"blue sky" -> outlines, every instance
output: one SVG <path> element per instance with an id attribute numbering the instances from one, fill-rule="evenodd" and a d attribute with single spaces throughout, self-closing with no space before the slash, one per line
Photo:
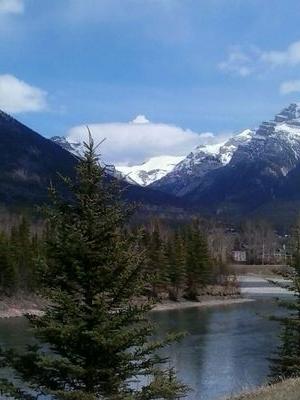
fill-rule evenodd
<path id="1" fill-rule="evenodd" d="M 220 135 L 257 125 L 261 120 L 270 118 L 285 105 L 300 99 L 300 0 L 181 0 L 0 0 L 0 107 L 46 136 L 63 135 L 78 125 L 112 123 L 132 121 L 139 113 L 145 115 L 150 121 L 181 127 L 184 135 L 189 128 L 193 133 L 210 132 Z"/>

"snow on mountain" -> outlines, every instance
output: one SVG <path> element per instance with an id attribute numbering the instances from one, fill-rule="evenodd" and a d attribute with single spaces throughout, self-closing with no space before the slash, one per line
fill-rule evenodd
<path id="1" fill-rule="evenodd" d="M 300 104 L 293 103 L 284 109 L 271 120 L 262 122 L 257 129 L 250 133 L 250 137 L 236 148 L 228 164 L 206 174 L 200 179 L 194 179 L 194 186 L 190 185 L 187 191 L 183 194 L 185 203 L 193 207 L 200 207 L 220 217 L 234 215 L 239 218 L 244 218 L 249 213 L 257 212 L 259 216 L 274 218 L 278 213 L 285 218 L 289 212 L 293 215 L 298 214 L 300 195 L 299 189 L 300 171 Z"/>
<path id="2" fill-rule="evenodd" d="M 58 136 L 54 136 L 50 139 L 54 142 L 66 150 L 77 156 L 80 156 L 82 153 L 82 147 L 81 143 L 77 142 L 70 141 L 65 138 L 65 137 Z"/>
<path id="3" fill-rule="evenodd" d="M 225 142 L 213 145 L 199 146 L 192 152 L 167 175 L 153 184 L 153 186 L 166 192 L 170 192 L 179 196 L 183 196 L 196 188 L 206 175 L 212 171 L 222 167 L 228 166 L 232 167 L 238 165 L 246 166 L 247 163 L 254 162 L 268 165 L 265 170 L 261 170 L 261 174 L 277 176 L 279 178 L 288 174 L 300 162 L 300 104 L 294 103 L 284 109 L 271 120 L 262 122 L 256 130 L 246 129 L 230 138 Z"/>
<path id="4" fill-rule="evenodd" d="M 196 145 L 198 140 L 210 138 L 211 133 L 198 134 L 188 129 L 184 129 L 173 125 L 161 123 L 154 123 L 147 119 L 145 115 L 139 114 L 130 122 L 113 123 L 91 124 L 89 125 L 96 143 L 107 137 L 100 149 L 101 150 L 103 163 L 109 163 L 108 170 L 115 176 L 122 176 L 131 183 L 146 186 L 156 180 L 160 179 L 172 170 L 184 157 L 178 156 L 178 154 L 184 154 Z M 82 125 L 71 128 L 65 137 L 54 136 L 52 140 L 62 147 L 75 155 L 80 157 L 84 152 L 83 142 L 87 140 L 87 130 L 85 126 Z M 163 149 L 166 149 L 166 154 L 163 154 Z M 114 169 L 111 164 L 117 165 Z M 118 160 L 117 163 L 112 160 Z"/>
<path id="5" fill-rule="evenodd" d="M 181 156 L 158 156 L 150 158 L 147 162 L 140 165 L 128 166 L 116 166 L 116 170 L 122 173 L 123 176 L 131 178 L 131 180 L 138 184 L 142 186 L 147 186 L 155 181 L 160 179 L 172 170 L 178 163 L 185 158 Z"/>
<path id="6" fill-rule="evenodd" d="M 248 139 L 252 131 L 246 130 L 239 135 L 224 142 L 214 144 L 200 145 L 186 157 L 165 155 L 161 156 L 151 157 L 145 163 L 129 166 L 120 165 L 114 166 L 109 166 L 108 169 L 113 176 L 122 177 L 132 183 L 144 186 L 150 185 L 162 179 L 174 171 L 175 180 L 181 179 L 181 173 L 191 176 L 201 176 L 210 170 L 218 167 L 224 165 L 229 162 L 238 144 L 243 143 Z M 79 140 L 76 141 L 73 136 L 65 137 L 54 136 L 52 140 L 75 155 L 80 157 L 83 152 L 83 143 Z M 130 123 L 136 125 L 149 124 L 149 120 L 144 115 L 139 115 Z M 175 181 L 171 175 L 172 182 Z"/>
<path id="7" fill-rule="evenodd" d="M 271 162 L 274 167 L 274 172 L 285 175 L 296 166 L 300 159 L 300 107 L 296 102 L 283 109 L 273 120 L 262 122 L 258 128 L 254 132 L 251 139 L 245 146 L 241 146 L 234 154 L 231 161 L 232 166 L 238 163 L 255 160 L 258 161 Z"/>
<path id="8" fill-rule="evenodd" d="M 239 146 L 244 145 L 249 142 L 252 138 L 254 133 L 254 131 L 250 129 L 245 129 L 245 130 L 227 140 L 224 144 L 222 144 L 219 150 L 218 155 L 219 158 L 222 164 L 223 165 L 227 165 L 231 160 L 233 155 L 238 148 Z"/>
<path id="9" fill-rule="evenodd" d="M 182 196 L 196 187 L 200 179 L 208 173 L 229 163 L 233 155 L 239 146 L 244 144 L 251 140 L 253 133 L 251 129 L 247 129 L 225 141 L 214 144 L 201 145 L 196 147 L 187 157 L 177 164 L 175 168 L 161 179 L 154 182 L 152 187 L 181 196 Z"/>
<path id="10" fill-rule="evenodd" d="M 142 165 L 122 166 L 116 167 L 122 175 L 140 185 L 148 185 L 152 188 L 181 197 L 188 206 L 221 216 L 232 214 L 243 217 L 249 213 L 261 212 L 264 216 L 269 212 L 270 216 L 276 215 L 282 209 L 286 215 L 288 209 L 293 216 L 292 206 L 298 212 L 300 197 L 299 187 L 300 175 L 300 103 L 293 103 L 275 115 L 273 119 L 263 122 L 255 129 L 246 129 L 224 141 L 213 144 L 199 145 L 184 158 L 164 156 L 149 158 Z M 61 145 L 77 154 L 81 144 L 74 141 L 63 139 Z M 138 116 L 132 123 L 136 125 L 141 124 L 148 124 L 148 120 L 142 116 Z M 289 202 L 297 202 L 290 207 Z"/>
<path id="11" fill-rule="evenodd" d="M 141 164 L 129 166 L 119 165 L 115 166 L 111 165 L 107 165 L 107 171 L 112 175 L 116 177 L 125 179 L 132 184 L 136 184 L 142 186 L 146 186 L 160 179 L 172 170 L 185 156 L 174 156 L 164 155 L 149 158 L 148 160 Z M 82 155 L 84 150 L 83 145 L 83 138 L 75 140 L 75 137 L 71 136 L 65 137 L 55 136 L 50 139 L 70 152 L 79 157 Z M 145 125 L 151 123 L 144 115 L 138 115 L 135 119 L 130 122 L 130 124 L 137 125 Z"/>
<path id="12" fill-rule="evenodd" d="M 143 186 L 150 186 L 163 191 L 182 196 L 194 189 L 205 176 L 212 171 L 227 166 L 232 166 L 242 162 L 248 162 L 255 159 L 261 161 L 267 160 L 277 167 L 271 173 L 286 175 L 293 168 L 300 159 L 300 104 L 293 103 L 276 115 L 273 120 L 263 122 L 256 130 L 246 129 L 224 141 L 213 144 L 199 145 L 185 157 L 164 155 L 147 158 L 144 163 L 131 165 L 118 165 L 113 168 L 115 176 L 122 176 L 132 183 Z M 83 149 L 82 140 L 71 135 L 65 138 L 61 137 L 55 137 L 51 139 L 67 150 L 78 156 L 82 154 Z M 137 128 L 150 125 L 150 121 L 143 115 L 139 115 L 129 123 Z"/>

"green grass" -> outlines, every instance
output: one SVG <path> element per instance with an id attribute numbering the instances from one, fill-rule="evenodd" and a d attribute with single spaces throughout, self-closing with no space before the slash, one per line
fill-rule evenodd
<path id="1" fill-rule="evenodd" d="M 300 400 L 300 378 L 296 379 L 290 379 L 282 382 L 275 385 L 269 386 L 264 387 L 253 392 L 246 393 L 229 399 L 227 400 Z"/>

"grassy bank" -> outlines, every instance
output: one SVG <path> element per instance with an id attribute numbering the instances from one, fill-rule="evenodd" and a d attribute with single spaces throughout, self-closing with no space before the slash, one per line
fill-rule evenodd
<path id="1" fill-rule="evenodd" d="M 264 387 L 253 392 L 246 393 L 242 395 L 228 399 L 229 400 L 300 400 L 300 378 L 296 379 L 290 379 L 282 382 L 275 385 L 269 386 Z"/>

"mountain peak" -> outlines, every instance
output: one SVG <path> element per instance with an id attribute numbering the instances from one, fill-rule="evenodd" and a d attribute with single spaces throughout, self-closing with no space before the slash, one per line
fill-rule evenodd
<path id="1" fill-rule="evenodd" d="M 160 179 L 168 173 L 173 170 L 178 163 L 185 158 L 182 156 L 156 156 L 149 159 L 141 165 L 125 166 L 117 166 L 116 169 L 121 172 L 125 176 L 131 178 L 132 181 L 139 185 L 143 186 L 147 186 L 156 181 Z"/>
<path id="2" fill-rule="evenodd" d="M 300 117 L 300 103 L 291 103 L 290 105 L 285 108 L 278 114 L 276 114 L 274 119 L 276 123 L 285 122 L 291 121 L 296 119 Z"/>

